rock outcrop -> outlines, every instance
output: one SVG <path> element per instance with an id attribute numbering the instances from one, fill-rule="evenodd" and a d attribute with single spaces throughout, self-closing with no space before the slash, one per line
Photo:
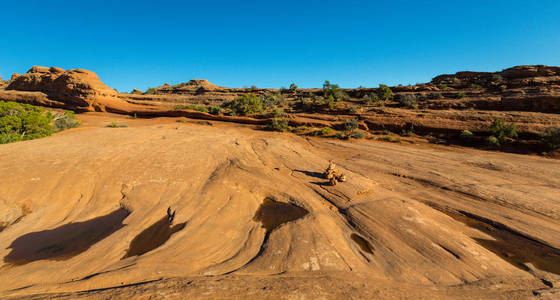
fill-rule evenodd
<path id="1" fill-rule="evenodd" d="M 60 68 L 53 67 L 49 68 L 46 67 L 34 66 L 26 73 L 20 76 L 15 77 L 12 82 L 8 85 L 7 90 L 28 91 L 44 92 L 50 99 L 63 102 L 70 107 L 75 107 L 84 108 L 88 110 L 103 110 L 103 102 L 110 101 L 121 101 L 116 98 L 117 94 L 113 89 L 104 84 L 94 72 L 81 69 L 72 69 L 66 71 Z"/>
<path id="2" fill-rule="evenodd" d="M 13 73 L 10 80 L 14 81 L 12 80 L 14 80 L 20 76 L 22 75 L 18 73 Z"/>

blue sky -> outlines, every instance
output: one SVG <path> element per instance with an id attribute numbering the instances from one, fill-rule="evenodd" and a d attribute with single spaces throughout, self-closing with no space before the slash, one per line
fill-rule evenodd
<path id="1" fill-rule="evenodd" d="M 426 82 L 436 75 L 464 70 L 493 71 L 521 64 L 560 65 L 560 0 L 524 1 L 520 0 L 500 1 L 401 1 L 191 1 L 41 1 L 3 1 L 1 15 L 0 75 L 7 80 L 12 72 L 24 73 L 33 65 L 88 69 L 96 72 L 106 84 L 121 91 L 129 91 L 133 88 L 145 89 L 165 83 L 176 84 L 194 78 L 208 79 L 215 84 L 232 87 L 252 86 L 278 88 L 294 82 L 301 87 L 320 87 L 325 79 L 348 88 L 361 86 L 374 87 L 381 83 L 393 85 Z"/>

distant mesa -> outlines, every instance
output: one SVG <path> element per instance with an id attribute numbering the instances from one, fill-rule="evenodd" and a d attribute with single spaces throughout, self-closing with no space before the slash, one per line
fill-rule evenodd
<path id="1" fill-rule="evenodd" d="M 227 88 L 216 85 L 209 82 L 208 80 L 204 79 L 192 79 L 188 81 L 188 82 L 175 85 L 164 84 L 163 86 L 156 88 L 158 89 L 162 89 L 185 90 L 198 90 L 202 88 L 202 89 L 212 91 L 210 90 L 226 89 L 228 89 Z"/>

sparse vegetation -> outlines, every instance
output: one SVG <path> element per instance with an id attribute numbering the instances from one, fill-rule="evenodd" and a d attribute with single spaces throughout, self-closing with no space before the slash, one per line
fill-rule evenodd
<path id="1" fill-rule="evenodd" d="M 449 87 L 445 84 L 439 84 L 438 87 L 440 90 L 445 91 L 449 90 Z"/>
<path id="2" fill-rule="evenodd" d="M 517 139 L 518 135 L 517 134 L 517 129 L 515 123 L 508 124 L 507 125 L 503 119 L 496 118 L 491 125 L 489 129 L 492 135 L 490 137 L 496 138 L 497 143 L 494 143 L 494 140 L 489 138 L 488 141 L 490 145 L 494 145 L 498 146 L 502 145 L 511 140 Z"/>
<path id="3" fill-rule="evenodd" d="M 482 89 L 483 87 L 481 85 L 477 84 L 471 84 L 470 87 L 472 89 Z"/>
<path id="4" fill-rule="evenodd" d="M 368 93 L 362 97 L 363 102 L 366 104 L 371 105 L 376 103 L 380 100 L 379 96 L 375 93 Z"/>
<path id="5" fill-rule="evenodd" d="M 74 112 L 72 111 L 65 111 L 62 113 L 58 113 L 54 114 L 53 118 L 54 122 L 54 128 L 56 132 L 61 131 L 72 128 L 79 127 L 80 123 L 77 119 Z"/>
<path id="6" fill-rule="evenodd" d="M 327 127 L 323 127 L 321 130 L 321 135 L 324 136 L 329 136 L 334 134 L 335 130 L 331 129 L 333 128 Z"/>
<path id="7" fill-rule="evenodd" d="M 358 119 L 354 118 L 353 119 L 347 120 L 344 124 L 344 130 L 348 132 L 352 132 L 354 130 L 358 128 L 359 124 Z"/>
<path id="8" fill-rule="evenodd" d="M 291 91 L 295 92 L 298 88 L 298 87 L 295 83 L 291 83 L 289 88 L 290 88 Z"/>
<path id="9" fill-rule="evenodd" d="M 148 88 L 144 94 L 151 95 L 156 94 L 156 89 L 154 88 Z"/>
<path id="10" fill-rule="evenodd" d="M 212 105 L 214 106 L 210 106 L 209 111 L 210 114 L 215 115 L 219 115 L 221 112 L 221 107 L 218 105 Z"/>
<path id="11" fill-rule="evenodd" d="M 387 85 L 381 84 L 380 83 L 378 90 L 377 88 L 376 92 L 378 96 L 381 100 L 392 100 L 394 97 L 394 95 L 392 91 Z"/>
<path id="12" fill-rule="evenodd" d="M 122 128 L 129 127 L 125 124 L 120 123 L 122 124 L 120 124 L 114 121 L 105 126 L 111 128 Z"/>
<path id="13" fill-rule="evenodd" d="M 468 141 L 472 140 L 474 138 L 474 134 L 471 131 L 467 130 L 462 130 L 460 134 L 459 133 L 459 138 L 463 140 Z"/>
<path id="14" fill-rule="evenodd" d="M 273 118 L 268 126 L 269 131 L 270 130 L 282 132 L 289 130 L 289 122 L 287 118 L 281 117 L 283 118 Z"/>
<path id="15" fill-rule="evenodd" d="M 491 84 L 497 85 L 503 82 L 503 78 L 502 76 L 498 74 L 495 74 L 491 76 L 490 81 Z"/>
<path id="16" fill-rule="evenodd" d="M 200 105 L 195 105 L 191 104 L 191 105 L 184 106 L 186 105 L 178 105 L 174 106 L 174 109 L 177 110 L 185 109 L 198 111 L 203 112 L 208 112 L 208 111 L 207 107 Z"/>
<path id="17" fill-rule="evenodd" d="M 42 108 L 27 104 L 23 104 L 14 102 L 8 102 L 0 101 L 0 144 L 8 143 L 45 137 L 50 135 L 53 131 L 53 127 L 51 124 L 53 120 L 53 115 L 48 111 Z"/>
<path id="18" fill-rule="evenodd" d="M 400 106 L 405 107 L 411 108 L 415 106 L 417 102 L 417 99 L 415 95 L 413 94 L 402 94 L 397 97 L 397 100 Z"/>
<path id="19" fill-rule="evenodd" d="M 365 134 L 361 131 L 354 131 L 348 135 L 352 138 L 359 139 L 361 139 L 365 137 Z"/>
<path id="20" fill-rule="evenodd" d="M 459 92 L 456 94 L 456 98 L 459 99 L 465 98 L 467 95 L 463 92 Z"/>
<path id="21" fill-rule="evenodd" d="M 550 127 L 545 130 L 545 131 L 541 136 L 541 142 L 545 145 L 552 150 L 559 149 L 560 147 L 560 127 Z"/>
<path id="22" fill-rule="evenodd" d="M 238 115 L 250 115 L 264 112 L 262 101 L 257 95 L 251 93 L 240 96 L 232 101 L 225 104 L 225 106 L 231 110 L 233 114 Z"/>
<path id="23" fill-rule="evenodd" d="M 338 84 L 332 84 L 327 80 L 326 80 L 323 85 L 323 96 L 328 99 L 331 97 L 335 100 L 333 101 L 345 100 L 349 99 L 349 96 L 341 89 L 340 88 Z"/>

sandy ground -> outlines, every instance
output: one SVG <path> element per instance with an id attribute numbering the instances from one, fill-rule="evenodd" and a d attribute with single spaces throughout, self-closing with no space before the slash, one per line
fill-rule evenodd
<path id="1" fill-rule="evenodd" d="M 203 121 L 176 122 L 174 118 L 138 119 L 99 113 L 80 114 L 84 126 L 43 139 L 0 145 L 0 223 L 4 227 L 0 234 L 0 296 L 6 298 L 135 298 L 141 299 L 178 298 L 361 299 L 382 298 L 443 299 L 450 298 L 515 299 L 560 297 L 560 161 L 546 158 L 434 145 L 409 145 L 363 140 L 350 142 L 254 130 L 249 126 Z M 332 158 L 349 181 L 331 187 L 321 174 Z M 111 121 L 129 125 L 125 128 L 106 128 Z M 167 215 L 168 206 L 176 213 L 171 223 Z"/>

